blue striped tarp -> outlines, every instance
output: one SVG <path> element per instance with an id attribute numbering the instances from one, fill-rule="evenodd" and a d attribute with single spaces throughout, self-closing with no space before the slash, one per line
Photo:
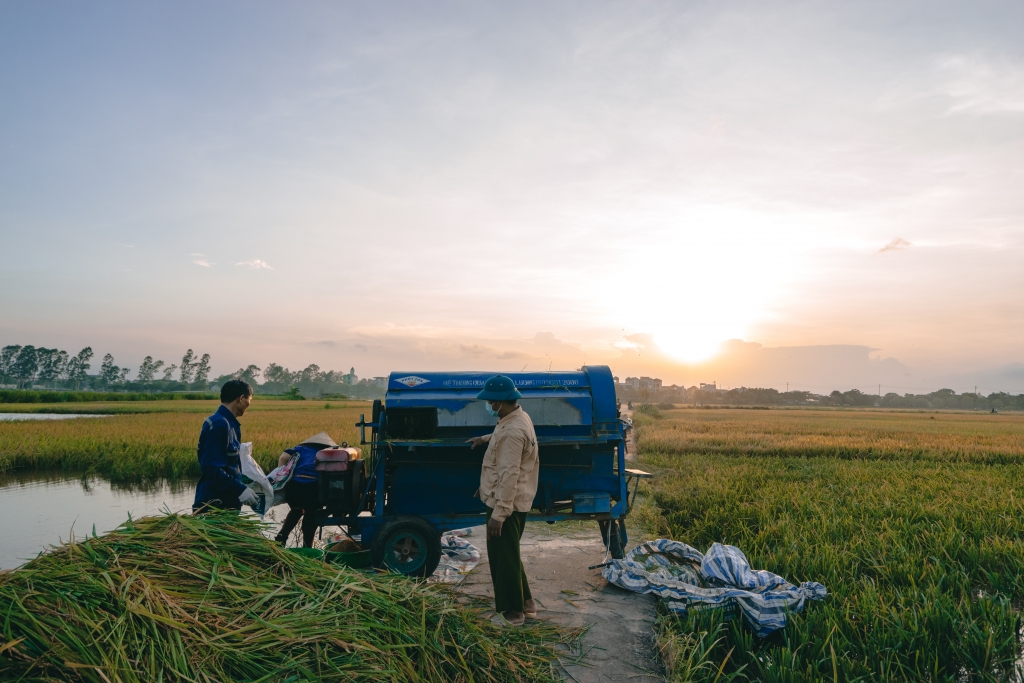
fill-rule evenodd
<path id="1" fill-rule="evenodd" d="M 623 560 L 613 560 L 604 569 L 602 575 L 609 582 L 631 591 L 654 594 L 665 600 L 669 609 L 684 616 L 688 609 L 719 608 L 735 608 L 760 638 L 786 626 L 786 614 L 802 611 L 807 600 L 823 600 L 828 593 L 821 583 L 806 582 L 797 587 L 772 572 L 751 569 L 745 555 L 737 547 L 714 543 L 705 555 L 683 543 L 666 539 L 659 539 L 636 546 Z"/>

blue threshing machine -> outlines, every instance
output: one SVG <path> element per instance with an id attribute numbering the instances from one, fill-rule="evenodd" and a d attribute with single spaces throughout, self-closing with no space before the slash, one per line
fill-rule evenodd
<path id="1" fill-rule="evenodd" d="M 361 534 L 361 545 L 371 550 L 374 565 L 411 575 L 426 576 L 432 573 L 440 560 L 440 536 L 443 531 L 484 524 L 485 507 L 477 497 L 484 447 L 473 449 L 466 440 L 492 432 L 497 421 L 476 396 L 493 372 L 392 372 L 384 401 L 374 401 L 372 421 L 360 420 L 361 443 L 370 448 L 357 474 L 335 474 L 338 483 L 321 484 L 348 490 L 348 494 L 335 497 L 341 503 L 325 504 L 323 493 L 318 524 L 345 526 L 350 534 Z M 631 424 L 619 416 L 613 378 L 608 366 L 588 366 L 574 372 L 508 373 L 524 397 L 519 401 L 534 423 L 539 443 L 539 487 L 529 520 L 553 522 L 570 519 L 595 519 L 611 556 L 621 559 L 627 541 L 624 520 L 636 491 L 629 492 L 630 480 L 650 475 L 626 468 L 625 435 Z"/>

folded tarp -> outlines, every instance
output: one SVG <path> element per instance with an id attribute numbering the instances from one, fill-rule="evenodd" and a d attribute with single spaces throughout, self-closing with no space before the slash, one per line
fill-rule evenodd
<path id="1" fill-rule="evenodd" d="M 762 570 L 752 570 L 744 554 L 736 547 L 714 543 L 705 555 L 687 544 L 666 539 L 659 539 L 636 546 L 623 560 L 612 560 L 604 569 L 602 575 L 609 582 L 631 591 L 642 593 L 652 593 L 664 599 L 669 610 L 684 616 L 688 609 L 736 608 L 757 636 L 762 637 L 786 626 L 786 614 L 802 611 L 807 600 L 823 600 L 828 593 L 821 583 L 806 582 L 797 587 L 775 574 Z"/>

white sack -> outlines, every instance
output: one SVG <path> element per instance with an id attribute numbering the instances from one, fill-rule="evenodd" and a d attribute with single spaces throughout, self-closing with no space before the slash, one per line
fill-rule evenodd
<path id="1" fill-rule="evenodd" d="M 262 469 L 252 457 L 252 442 L 240 443 L 239 454 L 242 476 L 253 482 L 249 486 L 261 499 L 259 505 L 252 508 L 262 518 L 266 511 L 268 501 L 274 501 L 274 490 Z"/>

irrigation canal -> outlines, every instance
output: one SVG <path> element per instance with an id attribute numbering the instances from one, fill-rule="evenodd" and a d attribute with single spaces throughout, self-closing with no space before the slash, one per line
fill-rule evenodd
<path id="1" fill-rule="evenodd" d="M 19 566 L 50 546 L 69 539 L 72 533 L 79 538 L 91 533 L 94 525 L 98 535 L 110 531 L 125 521 L 130 513 L 134 518 L 159 513 L 166 505 L 171 511 L 190 510 L 194 494 L 194 482 L 184 482 L 173 486 L 163 483 L 142 489 L 117 488 L 101 478 L 75 478 L 37 473 L 0 475 L 0 518 L 6 522 L 0 529 L 0 570 Z"/>

